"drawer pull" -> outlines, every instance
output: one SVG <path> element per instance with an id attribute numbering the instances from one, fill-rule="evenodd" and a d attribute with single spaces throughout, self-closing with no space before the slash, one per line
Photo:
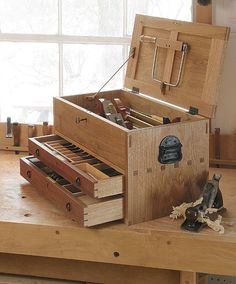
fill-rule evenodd
<path id="1" fill-rule="evenodd" d="M 78 185 L 82 184 L 81 183 L 79 176 L 76 180 L 76 184 Z"/>
<path id="2" fill-rule="evenodd" d="M 71 207 L 71 203 L 69 202 L 67 203 L 66 204 L 66 209 L 69 213 L 70 212 L 72 208 Z"/>
<path id="3" fill-rule="evenodd" d="M 76 124 L 78 124 L 83 121 L 87 122 L 87 118 L 80 118 L 79 116 L 75 118 L 77 119 L 75 120 Z"/>
<path id="4" fill-rule="evenodd" d="M 40 153 L 39 155 L 39 149 L 36 149 L 35 152 L 35 156 L 38 157 L 39 157 Z"/>
<path id="5" fill-rule="evenodd" d="M 30 178 L 31 178 L 32 174 L 31 171 L 28 170 L 27 173 L 27 177 Z"/>

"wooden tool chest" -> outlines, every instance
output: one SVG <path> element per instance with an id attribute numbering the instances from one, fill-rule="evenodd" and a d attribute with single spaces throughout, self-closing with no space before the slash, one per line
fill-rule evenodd
<path id="1" fill-rule="evenodd" d="M 20 165 L 21 171 L 21 175 L 27 179 L 36 189 L 50 200 L 55 205 L 64 211 L 67 216 L 84 226 L 91 226 L 123 218 L 123 199 L 120 195 L 113 198 L 94 199 L 83 193 L 80 189 L 75 187 L 68 181 L 63 178 L 46 166 L 39 160 L 33 156 L 21 158 Z"/>
<path id="2" fill-rule="evenodd" d="M 124 217 L 128 225 L 149 220 L 170 214 L 172 207 L 184 202 L 191 201 L 198 197 L 201 189 L 208 177 L 209 153 L 209 122 L 208 118 L 213 117 L 216 109 L 216 98 L 225 47 L 229 32 L 228 28 L 176 21 L 137 15 L 135 23 L 131 46 L 131 55 L 128 64 L 124 89 L 97 93 L 54 98 L 54 123 L 56 136 L 41 137 L 34 139 L 30 139 L 29 147 L 32 154 L 43 163 L 65 179 L 74 187 L 95 200 L 99 201 L 99 205 L 93 206 L 103 206 L 103 198 L 109 198 L 117 203 L 110 219 L 120 219 Z M 131 130 L 96 114 L 96 104 L 99 99 L 112 101 L 119 98 L 130 113 L 129 118 L 135 127 Z M 65 145 L 71 145 L 86 153 L 85 161 L 81 163 L 79 157 L 65 149 Z M 30 165 L 30 157 L 22 162 L 22 175 L 27 178 L 27 170 L 32 166 L 36 172 L 35 165 Z M 90 224 L 105 222 L 105 216 L 111 214 L 104 207 L 104 211 L 96 211 L 96 215 L 102 213 L 101 220 Z M 167 118 L 170 123 L 151 124 L 157 117 Z M 106 167 L 115 174 L 112 177 L 103 172 Z M 188 112 L 178 107 L 190 110 Z M 147 118 L 143 122 L 142 117 Z"/>

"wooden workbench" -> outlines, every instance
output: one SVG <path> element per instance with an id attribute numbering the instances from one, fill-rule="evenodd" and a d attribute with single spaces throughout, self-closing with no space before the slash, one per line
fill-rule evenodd
<path id="1" fill-rule="evenodd" d="M 76 223 L 64 217 L 61 212 L 40 196 L 34 188 L 19 175 L 19 156 L 9 152 L 0 151 L 0 272 L 13 274 L 30 275 L 63 279 L 107 283 L 158 283 L 175 284 L 179 283 L 190 284 L 195 283 L 195 272 L 228 275 L 236 275 L 236 269 L 236 170 L 228 169 L 216 169 L 210 171 L 224 174 L 221 183 L 225 204 L 228 210 L 224 217 L 225 235 L 220 235 L 207 228 L 197 234 L 181 231 L 180 226 L 182 220 L 172 221 L 167 217 L 131 226 L 118 222 L 112 223 L 94 228 L 82 228 Z"/>

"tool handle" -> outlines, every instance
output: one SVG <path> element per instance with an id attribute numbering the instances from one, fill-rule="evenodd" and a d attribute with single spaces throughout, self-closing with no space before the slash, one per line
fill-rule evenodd
<path id="1" fill-rule="evenodd" d="M 12 125 L 12 130 L 14 142 L 14 146 L 20 146 L 20 131 L 21 133 L 20 129 L 21 131 L 20 124 L 18 122 L 14 122 Z"/>

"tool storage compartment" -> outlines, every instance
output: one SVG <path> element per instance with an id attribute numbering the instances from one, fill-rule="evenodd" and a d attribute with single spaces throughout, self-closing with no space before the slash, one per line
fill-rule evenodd
<path id="1" fill-rule="evenodd" d="M 91 142 L 84 145 L 81 141 L 79 136 L 83 134 L 83 129 L 93 121 L 89 119 L 82 125 L 77 126 L 77 131 L 70 132 L 71 128 L 67 128 L 66 132 L 61 133 L 62 128 L 58 129 L 57 118 L 55 118 L 55 128 L 57 133 L 71 142 L 81 147 L 85 147 L 87 151 L 109 164 L 124 174 L 125 178 L 125 206 L 126 218 L 130 224 L 139 222 L 167 215 L 171 210 L 172 206 L 176 206 L 184 201 L 190 201 L 198 197 L 200 193 L 200 189 L 204 184 L 208 176 L 208 167 L 209 161 L 208 154 L 209 124 L 208 120 L 198 116 L 194 116 L 149 100 L 142 97 L 123 90 L 106 92 L 98 94 L 104 98 L 121 98 L 122 102 L 132 108 L 147 113 L 154 113 L 160 116 L 168 116 L 170 120 L 180 117 L 182 122 L 167 124 L 158 126 L 142 127 L 132 130 L 128 130 L 123 127 L 99 117 L 95 114 L 88 112 L 90 116 L 94 116 L 97 121 L 97 130 L 100 121 L 108 125 L 115 130 L 117 129 L 121 134 L 119 138 L 124 137 L 123 145 L 124 149 L 123 164 L 119 164 L 119 159 L 116 158 L 123 154 L 116 152 L 116 143 L 114 146 L 111 139 L 104 134 L 97 134 Z M 181 146 L 181 157 L 167 163 L 160 163 L 160 152 L 161 143 L 167 137 L 177 137 Z M 56 114 L 60 113 L 61 117 L 67 117 L 66 113 L 62 111 L 67 109 L 67 98 L 59 99 L 56 98 L 55 108 Z M 75 110 L 83 105 L 83 100 L 86 100 L 87 95 L 83 96 L 80 95 L 73 97 L 77 99 L 77 104 L 70 106 Z M 70 124 L 61 120 L 60 126 L 64 124 Z M 71 119 L 71 125 L 74 123 Z"/>
<path id="2" fill-rule="evenodd" d="M 208 177 L 209 153 L 209 123 L 208 118 L 213 117 L 216 109 L 216 96 L 226 42 L 229 34 L 228 28 L 169 20 L 145 16 L 137 14 L 132 38 L 130 58 L 128 64 L 125 80 L 125 89 L 64 97 L 54 99 L 54 114 L 55 132 L 62 137 L 79 146 L 125 175 L 125 217 L 128 224 L 132 224 L 167 215 L 171 212 L 172 207 L 195 199 L 199 194 Z M 135 128 L 131 130 L 98 115 L 99 111 L 98 101 L 120 99 L 128 111 Z M 170 124 L 149 125 L 147 117 L 164 117 L 169 119 Z M 168 103 L 187 109 L 190 113 L 172 106 Z M 142 119 L 142 115 L 146 116 L 145 122 Z"/>
<path id="3" fill-rule="evenodd" d="M 83 150 L 58 136 L 54 135 L 44 136 L 29 139 L 29 152 L 53 170 L 54 170 L 76 187 L 80 188 L 83 192 L 94 198 L 103 198 L 103 197 L 115 195 L 123 193 L 123 175 Z"/>
<path id="4" fill-rule="evenodd" d="M 226 42 L 229 34 L 228 28 L 169 20 L 145 16 L 137 14 L 136 18 L 125 80 L 124 89 L 104 92 L 100 90 L 95 94 L 86 94 L 54 98 L 54 125 L 58 140 L 63 139 L 86 152 L 89 159 L 99 160 L 120 174 L 114 177 L 105 178 L 99 165 L 94 169 L 94 162 L 75 163 L 60 150 L 46 138 L 39 138 L 30 141 L 30 148 L 32 153 L 44 162 L 49 164 L 75 187 L 79 187 L 83 191 L 93 197 L 99 197 L 95 189 L 99 187 L 109 188 L 111 195 L 123 192 L 124 196 L 124 214 L 125 220 L 129 225 L 168 215 L 173 207 L 183 202 L 190 202 L 197 198 L 208 177 L 209 155 L 209 118 L 213 117 L 216 109 L 216 96 Z M 115 110 L 114 104 L 119 101 L 123 104 Z M 39 143 L 45 144 L 39 149 Z M 125 115 L 124 122 L 121 115 Z M 124 181 L 121 188 L 122 178 Z"/>
<path id="5" fill-rule="evenodd" d="M 53 203 L 57 207 L 62 210 L 70 218 L 85 226 L 92 226 L 116 220 L 123 219 L 123 197 L 119 195 L 113 198 L 109 197 L 98 199 L 92 198 L 85 194 L 78 188 L 73 185 L 48 167 L 39 160 L 33 156 L 22 158 L 21 157 L 20 164 L 21 175 L 31 183 L 39 192 Z"/>

